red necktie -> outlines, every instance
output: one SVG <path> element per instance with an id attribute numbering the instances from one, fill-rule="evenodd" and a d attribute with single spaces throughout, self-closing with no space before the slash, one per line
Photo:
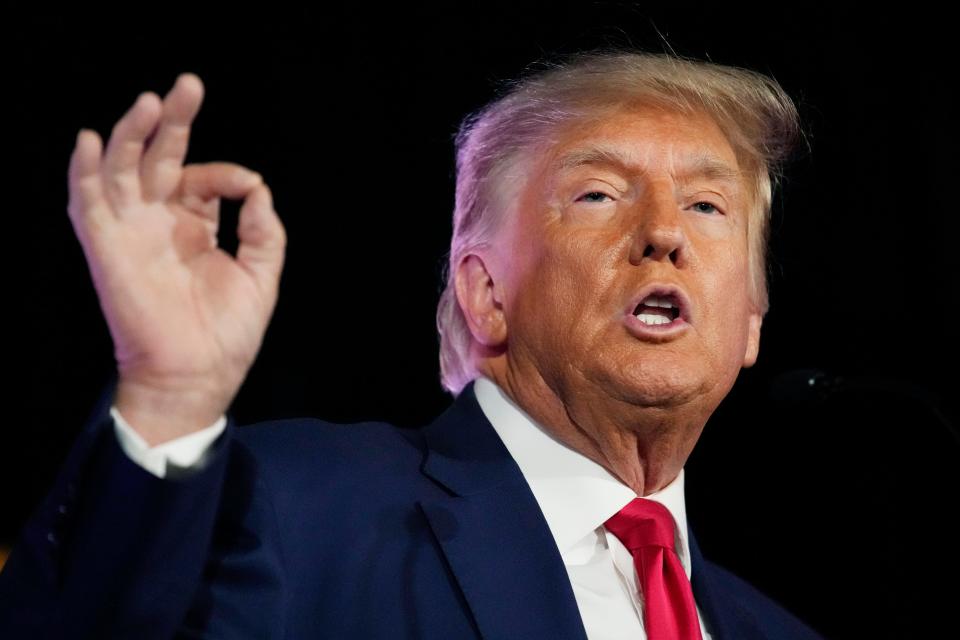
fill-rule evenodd
<path id="1" fill-rule="evenodd" d="M 691 585 L 675 551 L 674 522 L 670 512 L 662 505 L 649 499 L 635 498 L 605 523 L 606 528 L 620 540 L 633 556 L 643 600 L 644 626 L 649 640 L 702 640 Z"/>

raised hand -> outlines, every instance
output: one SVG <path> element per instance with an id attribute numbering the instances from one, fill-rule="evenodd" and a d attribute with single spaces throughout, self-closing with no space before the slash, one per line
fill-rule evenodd
<path id="1" fill-rule="evenodd" d="M 271 193 L 258 174 L 232 163 L 184 164 L 192 122 L 202 102 L 203 86 L 198 76 L 183 73 L 163 100 L 153 93 L 143 93 L 113 129 L 105 150 L 97 133 L 81 129 L 70 161 L 68 214 L 84 251 L 99 299 L 113 339 L 119 379 L 115 401 L 119 411 L 152 446 L 210 425 L 227 409 L 255 359 L 276 302 L 286 243 L 285 231 L 273 207 Z M 216 246 L 220 198 L 243 199 L 238 226 L 239 247 L 236 258 Z"/>

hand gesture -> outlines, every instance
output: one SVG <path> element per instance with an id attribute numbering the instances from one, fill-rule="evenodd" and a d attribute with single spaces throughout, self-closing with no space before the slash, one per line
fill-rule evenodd
<path id="1" fill-rule="evenodd" d="M 256 357 L 276 302 L 286 243 L 285 231 L 273 207 L 271 193 L 258 174 L 233 163 L 184 164 L 191 126 L 203 98 L 203 85 L 197 76 L 183 73 L 163 100 L 153 93 L 143 93 L 114 127 L 105 150 L 97 132 L 80 130 L 70 161 L 68 214 L 82 246 L 114 344 L 119 380 L 115 402 L 120 413 L 152 445 L 201 429 L 215 421 L 227 409 Z M 220 198 L 243 199 L 238 226 L 239 249 L 235 258 L 217 246 Z"/>

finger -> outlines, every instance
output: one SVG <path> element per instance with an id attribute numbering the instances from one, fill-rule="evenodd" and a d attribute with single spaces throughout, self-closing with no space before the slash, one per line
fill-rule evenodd
<path id="1" fill-rule="evenodd" d="M 188 148 L 191 125 L 200 108 L 204 93 L 203 83 L 195 74 L 185 73 L 178 77 L 173 87 L 163 100 L 162 111 L 158 128 L 147 148 L 140 169 L 143 193 L 143 197 L 148 200 L 164 200 L 173 194 L 179 183 L 184 161 Z"/>
<path id="2" fill-rule="evenodd" d="M 71 154 L 68 169 L 68 190 L 69 196 L 68 211 L 72 217 L 77 218 L 98 207 L 103 202 L 103 193 L 99 174 L 102 148 L 102 143 L 99 136 L 95 131 L 82 129 L 78 133 L 74 149 Z"/>
<path id="3" fill-rule="evenodd" d="M 202 218 L 206 223 L 211 234 L 215 236 L 218 231 L 220 214 L 220 198 L 213 198 L 208 200 L 192 202 L 187 202 L 188 207 Z"/>
<path id="4" fill-rule="evenodd" d="M 263 183 L 260 175 L 237 164 L 220 162 L 208 163 L 187 165 L 182 171 L 179 198 L 186 207 L 204 220 L 211 235 L 215 237 L 219 227 L 220 197 L 232 199 L 245 199 L 255 187 Z"/>
<path id="5" fill-rule="evenodd" d="M 264 184 L 260 184 L 250 195 L 241 207 L 238 224 L 239 247 L 237 253 L 237 261 L 254 276 L 262 292 L 270 299 L 275 299 L 280 275 L 282 269 L 286 244 L 286 232 L 274 208 L 270 189 Z"/>
<path id="6" fill-rule="evenodd" d="M 118 210 L 122 210 L 141 197 L 139 169 L 145 142 L 156 126 L 162 107 L 158 96 L 150 91 L 140 95 L 135 103 L 113 128 L 102 162 L 102 174 L 107 197 L 111 199 Z"/>
<path id="7" fill-rule="evenodd" d="M 223 197 L 231 199 L 245 199 L 263 181 L 259 174 L 235 163 L 217 162 L 186 165 L 183 169 L 180 186 L 180 196 L 187 205 L 194 205 Z"/>
<path id="8" fill-rule="evenodd" d="M 68 170 L 68 190 L 69 196 L 67 210 L 72 224 L 79 239 L 84 242 L 90 232 L 102 227 L 112 217 L 112 213 L 104 198 L 100 173 L 102 142 L 99 135 L 95 131 L 82 129 L 78 134 L 75 146 L 70 158 Z"/>

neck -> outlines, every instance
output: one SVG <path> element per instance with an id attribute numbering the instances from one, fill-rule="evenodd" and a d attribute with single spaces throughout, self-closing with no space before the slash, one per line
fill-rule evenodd
<path id="1" fill-rule="evenodd" d="M 498 385 L 511 400 L 560 442 L 604 467 L 639 496 L 644 496 L 657 492 L 674 480 L 680 472 L 700 435 L 710 413 L 694 401 L 659 406 L 635 405 L 605 393 L 602 388 L 581 382 L 576 385 L 550 384 L 534 369 L 512 365 L 505 357 L 481 361 L 478 367 L 481 373 Z"/>

